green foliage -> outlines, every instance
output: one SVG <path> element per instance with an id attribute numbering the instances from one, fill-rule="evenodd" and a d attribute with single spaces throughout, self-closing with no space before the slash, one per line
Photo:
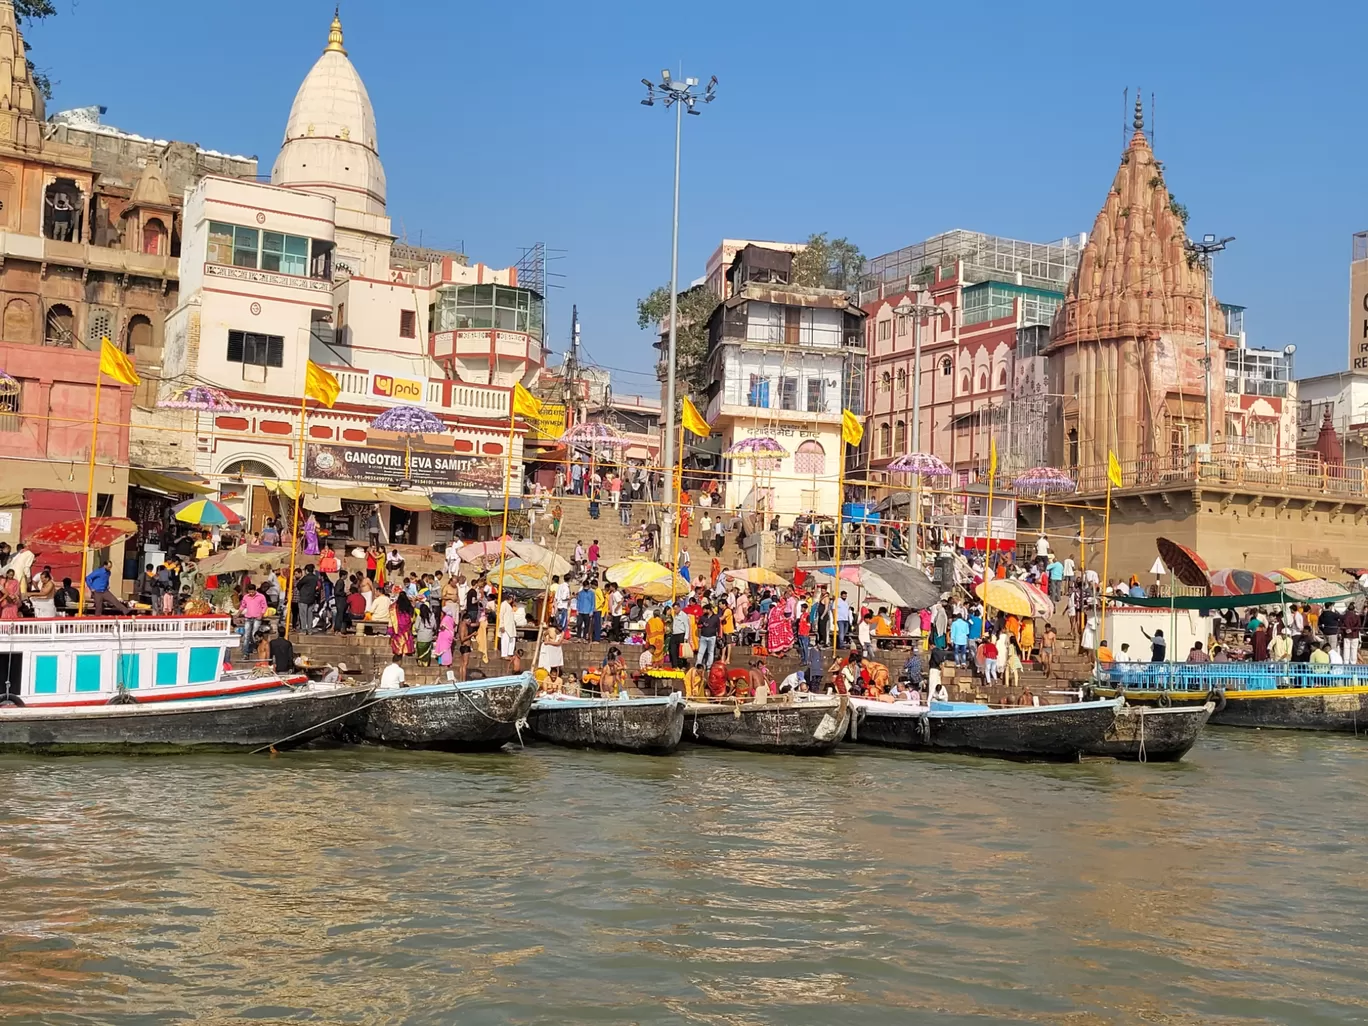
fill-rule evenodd
<path id="1" fill-rule="evenodd" d="M 707 369 L 708 321 L 720 302 L 719 297 L 706 286 L 700 285 L 681 292 L 677 297 L 678 323 L 676 331 L 676 355 L 679 374 L 676 383 L 678 389 L 698 403 L 709 383 Z M 660 327 L 669 320 L 670 294 L 667 286 L 660 286 L 637 303 L 638 323 L 640 328 Z"/>
<path id="2" fill-rule="evenodd" d="M 807 287 L 852 290 L 857 289 L 863 272 L 864 257 L 856 245 L 845 238 L 829 240 L 826 233 L 817 233 L 808 238 L 805 249 L 793 257 L 793 284 Z"/>
<path id="3" fill-rule="evenodd" d="M 52 0 L 13 0 L 17 23 L 22 26 L 25 21 L 40 20 L 57 14 Z M 50 100 L 52 96 L 51 80 L 46 74 L 37 70 L 33 62 L 30 58 L 27 63 L 36 87 L 46 100 Z M 26 38 L 24 44 L 26 53 L 31 47 Z"/>
<path id="4" fill-rule="evenodd" d="M 1174 216 L 1186 227 L 1189 219 L 1189 212 L 1185 205 L 1179 202 L 1175 199 L 1171 198 L 1170 205 L 1170 209 Z"/>

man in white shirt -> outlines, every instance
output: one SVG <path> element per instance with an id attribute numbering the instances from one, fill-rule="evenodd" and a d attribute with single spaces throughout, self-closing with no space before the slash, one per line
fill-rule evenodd
<path id="1" fill-rule="evenodd" d="M 517 631 L 514 607 L 517 601 L 505 598 L 499 606 L 497 618 L 497 631 L 500 649 L 500 655 L 505 659 L 511 658 L 514 652 L 517 635 Z"/>
<path id="2" fill-rule="evenodd" d="M 568 618 L 568 611 L 570 596 L 569 584 L 558 576 L 553 577 L 554 589 L 553 598 L 557 626 L 563 631 L 566 629 Z"/>
<path id="3" fill-rule="evenodd" d="M 406 676 L 404 668 L 401 664 L 402 656 L 395 655 L 391 663 L 386 666 L 381 675 L 380 686 L 384 688 L 395 687 L 406 687 Z"/>
<path id="4" fill-rule="evenodd" d="M 1071 582 L 1075 575 L 1075 562 L 1071 556 L 1067 556 L 1062 562 L 1064 580 Z"/>
<path id="5" fill-rule="evenodd" d="M 23 593 L 27 594 L 31 589 L 32 568 L 36 554 L 22 543 L 18 543 L 15 553 L 5 568 L 13 570 Z"/>
<path id="6" fill-rule="evenodd" d="M 1088 568 L 1083 575 L 1086 583 L 1094 588 L 1098 586 L 1100 579 L 1096 570 L 1092 568 Z"/>
<path id="7" fill-rule="evenodd" d="M 459 574 L 461 562 L 459 554 L 464 542 L 459 538 L 454 538 L 447 546 L 445 553 L 446 570 L 449 575 Z"/>
<path id="8" fill-rule="evenodd" d="M 1050 548 L 1050 544 L 1044 533 L 1038 537 L 1036 545 L 1036 554 L 1038 559 L 1044 559 L 1048 557 Z"/>

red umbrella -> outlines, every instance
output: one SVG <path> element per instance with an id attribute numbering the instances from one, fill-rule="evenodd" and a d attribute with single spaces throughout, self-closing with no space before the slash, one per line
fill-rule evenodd
<path id="1" fill-rule="evenodd" d="M 1209 567 L 1197 553 L 1186 546 L 1166 538 L 1161 537 L 1156 539 L 1156 543 L 1160 557 L 1180 582 L 1191 587 L 1209 588 L 1211 584 Z"/>
<path id="2" fill-rule="evenodd" d="M 1253 595 L 1278 592 L 1278 586 L 1272 579 L 1262 573 L 1244 569 L 1222 569 L 1210 573 L 1210 595 L 1227 597 Z"/>
<path id="3" fill-rule="evenodd" d="M 98 517 L 91 519 L 88 546 L 85 545 L 85 520 L 78 519 L 55 522 L 36 529 L 28 538 L 28 545 L 36 550 L 49 551 L 80 552 L 85 547 L 96 549 L 109 547 L 135 534 L 138 526 L 130 519 L 115 517 Z"/>

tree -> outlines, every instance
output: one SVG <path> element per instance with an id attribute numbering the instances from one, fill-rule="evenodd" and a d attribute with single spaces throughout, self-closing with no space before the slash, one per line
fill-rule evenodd
<path id="1" fill-rule="evenodd" d="M 720 302 L 719 297 L 705 285 L 698 285 L 679 293 L 677 301 L 678 321 L 676 332 L 676 355 L 678 367 L 677 387 L 698 404 L 711 380 L 707 370 L 708 321 Z M 637 303 L 638 324 L 643 330 L 654 326 L 658 330 L 669 320 L 670 296 L 668 286 L 660 286 Z"/>
<path id="2" fill-rule="evenodd" d="M 22 27 L 25 21 L 35 21 L 44 19 L 57 14 L 52 0 L 14 0 L 14 7 L 17 23 Z M 52 95 L 51 81 L 47 75 L 37 70 L 32 59 L 26 59 L 36 87 L 46 99 L 50 100 Z M 26 54 L 32 47 L 26 38 L 23 44 Z"/>
<path id="3" fill-rule="evenodd" d="M 826 233 L 818 233 L 809 237 L 805 249 L 793 257 L 793 284 L 802 286 L 853 291 L 858 288 L 863 272 L 864 257 L 857 246 L 845 238 L 829 240 Z"/>

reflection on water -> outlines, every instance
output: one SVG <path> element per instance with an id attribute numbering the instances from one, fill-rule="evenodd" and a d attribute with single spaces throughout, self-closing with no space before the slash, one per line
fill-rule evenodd
<path id="1" fill-rule="evenodd" d="M 1032 765 L 850 748 L 829 759 L 770 758 L 694 749 L 664 760 L 537 748 L 486 757 L 342 750 L 259 758 L 0 760 L 5 801 L 0 811 L 0 1018 L 38 1023 L 280 1022 L 779 1024 L 986 1023 L 1336 1023 L 1368 1021 L 1368 871 L 1355 851 L 1368 815 L 1361 740 L 1216 730 L 1181 765 Z"/>

